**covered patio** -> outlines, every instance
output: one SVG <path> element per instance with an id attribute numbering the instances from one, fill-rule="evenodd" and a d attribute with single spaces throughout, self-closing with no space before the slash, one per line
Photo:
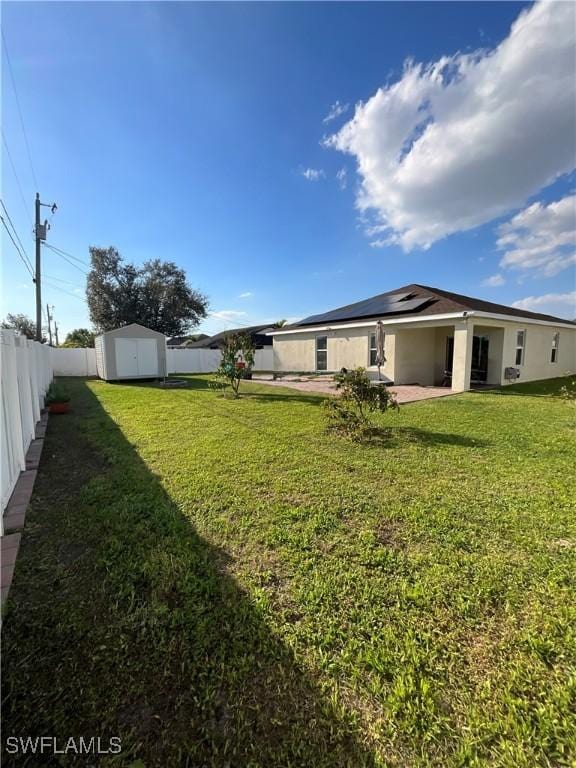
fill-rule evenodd
<path id="1" fill-rule="evenodd" d="M 447 388 L 453 392 L 462 392 L 478 386 L 500 386 L 502 382 L 504 338 L 504 326 L 474 324 L 471 318 L 454 323 L 429 324 L 415 328 L 397 328 L 394 332 L 394 359 L 391 365 L 392 379 L 395 385 L 415 384 L 426 387 Z"/>

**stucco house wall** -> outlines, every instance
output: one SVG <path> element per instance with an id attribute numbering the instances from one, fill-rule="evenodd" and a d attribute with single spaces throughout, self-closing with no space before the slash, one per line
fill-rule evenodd
<path id="1" fill-rule="evenodd" d="M 436 329 L 432 327 L 420 328 L 398 329 L 396 333 L 396 352 L 394 374 L 394 384 L 410 384 L 417 383 L 425 386 L 434 384 L 436 337 Z"/>
<path id="2" fill-rule="evenodd" d="M 327 372 L 338 372 L 342 367 L 351 368 L 361 366 L 377 372 L 377 367 L 369 365 L 370 359 L 369 355 L 370 335 L 376 329 L 372 326 L 368 328 L 334 329 L 324 332 L 308 332 L 274 336 L 274 370 L 281 372 L 314 372 L 316 368 L 316 337 L 327 336 Z M 386 329 L 384 347 L 386 362 L 381 368 L 382 378 L 394 381 L 395 330 Z"/>
<path id="3" fill-rule="evenodd" d="M 456 373 L 470 368 L 472 340 L 473 335 L 489 336 L 489 349 L 487 383 L 495 386 L 510 383 L 504 376 L 505 367 L 516 367 L 520 369 L 520 381 L 530 381 L 556 377 L 576 372 L 576 327 L 469 316 L 468 320 L 434 321 L 432 317 L 416 325 L 400 322 L 385 326 L 385 348 L 386 362 L 382 369 L 383 377 L 397 384 L 419 383 L 425 385 L 440 384 L 444 375 L 446 352 L 446 338 L 451 335 L 455 338 L 453 367 Z M 278 372 L 314 372 L 316 368 L 316 337 L 327 336 L 327 372 L 334 372 L 344 367 L 351 368 L 362 366 L 374 371 L 369 365 L 369 340 L 376 324 L 358 328 L 333 328 L 327 331 L 312 331 L 274 335 L 274 367 Z M 523 364 L 516 365 L 516 334 L 518 330 L 526 330 L 526 343 Z M 558 362 L 551 363 L 552 338 L 557 331 L 559 335 Z M 454 389 L 467 389 L 470 383 L 459 372 L 453 382 Z"/>
<path id="4" fill-rule="evenodd" d="M 576 328 L 572 329 L 565 326 L 548 326 L 525 323 L 507 323 L 504 329 L 503 346 L 502 375 L 501 384 L 507 383 L 504 377 L 504 369 L 509 366 L 520 368 L 520 381 L 531 381 L 559 377 L 572 373 L 576 373 Z M 523 364 L 519 365 L 515 364 L 516 352 L 516 338 L 517 330 L 526 330 L 526 339 Z M 554 333 L 559 333 L 559 342 L 557 360 L 556 364 L 551 362 L 552 341 Z"/>

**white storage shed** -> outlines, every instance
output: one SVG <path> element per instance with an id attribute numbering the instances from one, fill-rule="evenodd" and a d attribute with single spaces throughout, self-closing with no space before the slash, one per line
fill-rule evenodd
<path id="1" fill-rule="evenodd" d="M 167 376 L 166 337 L 161 333 L 135 323 L 121 328 L 106 332 L 96 337 L 95 342 L 96 364 L 98 376 L 106 381 L 157 378 Z"/>

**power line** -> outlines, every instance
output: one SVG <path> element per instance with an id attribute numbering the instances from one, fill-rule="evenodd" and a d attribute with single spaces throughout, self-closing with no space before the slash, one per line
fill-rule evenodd
<path id="1" fill-rule="evenodd" d="M 57 249 L 46 243 L 43 245 L 48 248 L 53 252 L 72 266 L 74 267 L 85 275 L 89 274 L 83 268 L 79 266 L 66 256 Z"/>
<path id="2" fill-rule="evenodd" d="M 8 158 L 18 186 L 23 205 L 30 223 L 32 227 L 34 226 L 27 206 L 21 183 L 8 146 L 5 135 L 2 129 L 2 137 Z"/>
<path id="3" fill-rule="evenodd" d="M 63 278 L 57 276 L 47 275 L 47 274 L 43 272 L 43 276 L 55 281 L 63 283 L 66 283 L 70 285 L 76 286 L 77 282 L 72 281 L 63 279 Z"/>
<path id="4" fill-rule="evenodd" d="M 61 288 L 59 286 L 55 285 L 50 282 L 45 280 L 44 282 L 46 286 L 59 291 L 72 297 L 86 304 L 86 299 L 83 298 L 71 292 Z"/>
<path id="5" fill-rule="evenodd" d="M 29 258 L 25 248 L 20 238 L 10 215 L 3 201 L 0 199 L 0 203 L 12 228 L 13 232 L 17 239 L 23 253 L 29 265 L 29 269 L 33 271 L 32 264 Z"/>
<path id="6" fill-rule="evenodd" d="M 36 189 L 39 189 L 39 187 L 36 176 L 30 150 L 27 134 L 25 127 L 24 121 L 17 90 L 14 75 L 4 32 L 2 29 L 2 38 L 12 85 L 13 87 L 21 125 L 25 143 L 32 176 Z"/>
<path id="7" fill-rule="evenodd" d="M 31 267 L 26 260 L 21 251 L 5 221 L 4 217 L 0 215 L 0 219 L 6 230 L 20 258 L 24 264 L 31 276 L 33 281 L 35 278 L 34 273 Z"/>
<path id="8" fill-rule="evenodd" d="M 60 254 L 61 254 L 89 268 L 92 266 L 85 261 L 62 249 L 51 244 L 45 243 L 46 246 Z"/>

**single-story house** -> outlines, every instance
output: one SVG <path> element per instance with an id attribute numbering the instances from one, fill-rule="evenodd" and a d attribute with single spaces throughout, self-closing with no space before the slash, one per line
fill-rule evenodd
<path id="1" fill-rule="evenodd" d="M 576 372 L 576 323 L 565 319 L 489 302 L 418 284 L 410 284 L 365 300 L 306 318 L 294 324 L 268 330 L 268 335 L 273 338 L 274 370 L 281 372 L 336 372 L 343 368 L 365 367 L 371 375 L 377 376 L 376 322 L 380 322 L 385 335 L 384 344 L 385 361 L 381 368 L 382 380 L 391 384 L 450 385 L 453 391 L 466 391 L 476 384 L 502 385 L 516 380 L 525 381 L 547 379 Z"/>
<path id="2" fill-rule="evenodd" d="M 273 346 L 273 339 L 266 334 L 273 329 L 268 322 L 268 324 L 259 325 L 227 330 L 188 345 L 187 349 L 220 349 L 222 346 L 226 337 L 232 335 L 243 333 L 248 333 L 256 350 Z"/>

